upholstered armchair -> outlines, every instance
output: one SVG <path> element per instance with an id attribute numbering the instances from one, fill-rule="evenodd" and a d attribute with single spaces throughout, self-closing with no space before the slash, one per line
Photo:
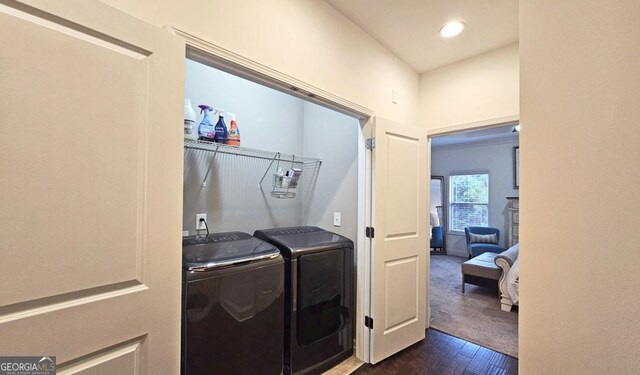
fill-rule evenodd
<path id="1" fill-rule="evenodd" d="M 500 253 L 506 250 L 504 247 L 498 245 L 499 241 L 500 232 L 498 229 L 489 227 L 479 227 L 472 226 L 468 227 L 465 227 L 465 233 L 467 246 L 467 250 L 469 254 L 469 259 L 477 256 L 485 252 Z"/>

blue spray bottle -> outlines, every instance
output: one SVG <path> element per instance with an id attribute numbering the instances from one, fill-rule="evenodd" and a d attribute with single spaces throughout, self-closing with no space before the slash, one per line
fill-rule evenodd
<path id="1" fill-rule="evenodd" d="M 216 109 L 216 113 L 217 113 L 219 117 L 218 121 L 215 126 L 215 142 L 221 143 L 225 144 L 227 140 L 228 136 L 228 130 L 226 125 L 224 121 L 224 110 L 220 109 Z"/>
<path id="2" fill-rule="evenodd" d="M 213 108 L 208 105 L 202 104 L 198 106 L 201 110 L 201 113 L 205 112 L 203 118 L 201 121 L 198 128 L 198 139 L 211 142 L 215 142 L 215 136 L 216 134 L 215 127 L 212 122 L 209 115 Z"/>

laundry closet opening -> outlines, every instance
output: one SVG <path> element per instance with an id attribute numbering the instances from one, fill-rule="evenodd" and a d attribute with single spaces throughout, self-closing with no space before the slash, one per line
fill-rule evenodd
<path id="1" fill-rule="evenodd" d="M 225 65 L 199 58 L 191 59 L 188 53 L 185 61 L 185 130 L 183 204 L 183 253 L 203 262 L 195 266 L 184 263 L 182 372 L 211 365 L 206 359 L 215 357 L 194 348 L 208 345 L 200 340 L 226 334 L 243 349 L 229 348 L 230 354 L 220 355 L 217 363 L 241 372 L 244 365 L 276 368 L 277 346 L 284 342 L 282 367 L 285 374 L 311 369 L 315 372 L 330 368 L 355 354 L 357 304 L 356 291 L 356 269 L 365 203 L 363 117 L 349 114 L 337 106 L 316 104 L 321 101 L 312 95 L 257 79 Z M 217 281 L 211 282 L 193 272 L 233 263 L 233 258 L 241 256 L 243 261 L 259 253 L 261 258 L 269 258 L 269 250 L 257 242 L 245 243 L 259 250 L 241 248 L 244 234 L 253 235 L 278 248 L 283 258 L 284 284 L 278 284 L 278 264 L 267 273 L 257 270 L 253 276 L 215 276 Z M 215 243 L 219 247 L 215 256 L 203 254 L 204 244 Z M 195 122 L 190 125 L 186 120 L 194 117 L 189 108 L 195 112 Z M 300 242 L 310 241 L 303 252 Z M 278 318 L 278 308 L 283 310 L 284 319 Z M 224 350 L 216 344 L 216 351 Z"/>
<path id="2" fill-rule="evenodd" d="M 214 127 L 222 114 L 228 129 L 235 115 L 240 137 L 240 148 L 236 151 L 230 147 L 222 147 L 217 154 L 185 148 L 183 230 L 194 235 L 197 224 L 196 215 L 206 214 L 210 233 L 236 230 L 248 232 L 268 228 L 307 225 L 315 225 L 345 236 L 355 241 L 357 221 L 358 170 L 358 134 L 360 130 L 359 120 L 332 110 L 192 60 L 187 59 L 185 65 L 186 76 L 185 95 L 191 102 L 196 113 L 195 132 L 203 117 L 203 111 L 197 106 L 206 105 L 213 109 L 209 116 Z M 301 170 L 297 186 L 287 189 L 287 184 L 275 180 L 278 173 L 285 174 L 292 169 Z"/>

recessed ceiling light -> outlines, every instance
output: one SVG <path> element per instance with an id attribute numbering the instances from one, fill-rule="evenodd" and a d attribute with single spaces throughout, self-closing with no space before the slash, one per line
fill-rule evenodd
<path id="1" fill-rule="evenodd" d="M 440 35 L 445 38 L 449 38 L 455 36 L 459 34 L 464 30 L 465 26 L 464 22 L 454 21 L 446 24 L 440 29 Z"/>

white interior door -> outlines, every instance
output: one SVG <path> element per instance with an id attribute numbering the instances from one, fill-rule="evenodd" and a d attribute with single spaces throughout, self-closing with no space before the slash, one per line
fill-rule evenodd
<path id="1" fill-rule="evenodd" d="M 181 125 L 184 77 L 184 45 L 178 38 L 96 1 L 6 1 L 0 3 L 0 239 L 0 355 L 57 356 L 58 373 L 138 374 L 175 374 L 179 372 L 180 323 L 182 172 L 182 134 Z"/>
<path id="2" fill-rule="evenodd" d="M 378 117 L 374 124 L 375 146 L 372 156 L 373 205 L 372 220 L 374 231 L 371 256 L 371 310 L 372 326 L 370 337 L 370 362 L 376 363 L 420 340 L 425 338 L 427 293 L 426 266 L 428 251 L 428 236 L 426 232 L 427 204 L 427 144 L 426 130 L 398 124 Z"/>

